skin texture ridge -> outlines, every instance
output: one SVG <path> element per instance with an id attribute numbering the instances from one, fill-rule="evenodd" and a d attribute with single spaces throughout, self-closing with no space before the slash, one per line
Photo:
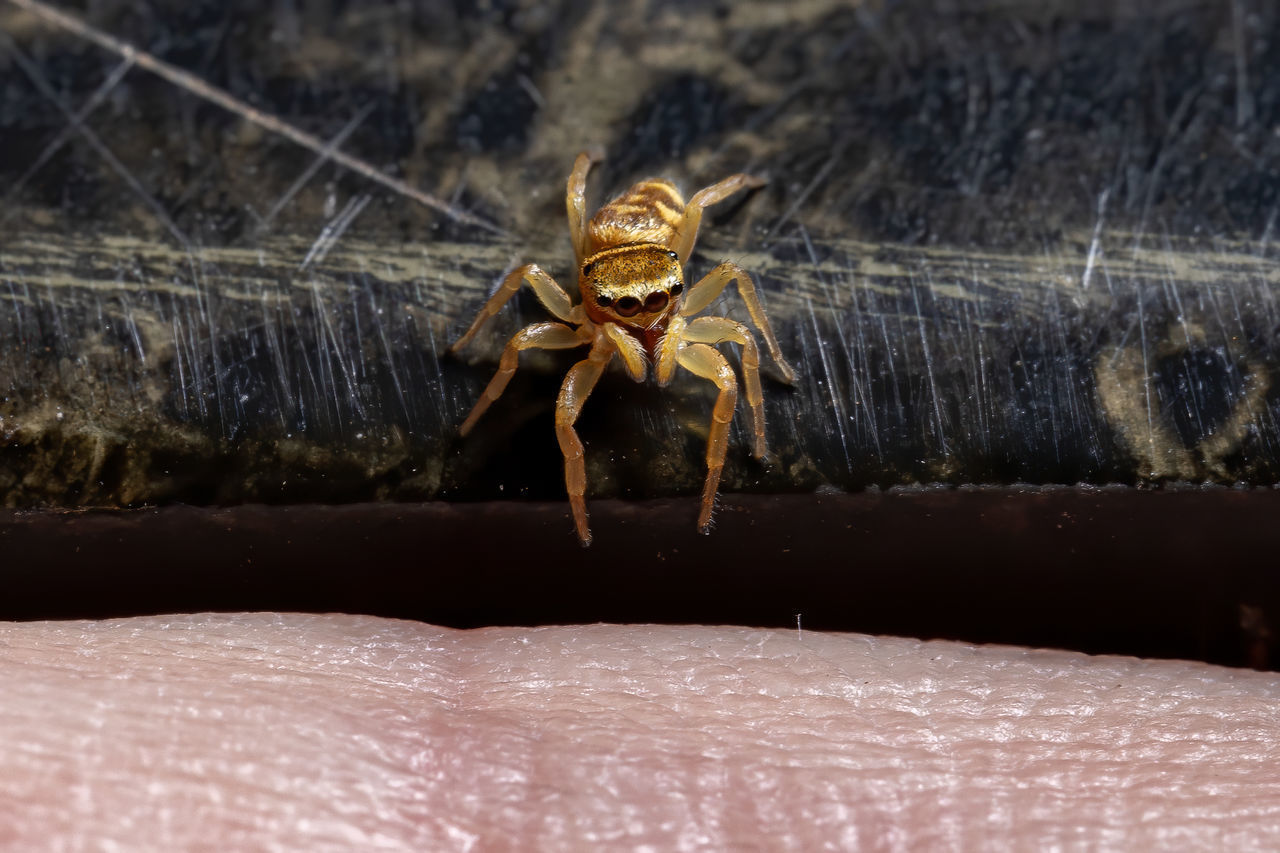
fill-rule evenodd
<path id="1" fill-rule="evenodd" d="M 1268 849 L 1280 842 L 1280 684 L 1274 675 L 1192 664 L 901 639 L 742 628 L 606 626 L 455 630 L 367 617 L 278 614 L 205 614 L 90 622 L 0 623 L 0 846 L 9 849 L 305 849 L 309 850 L 664 849 L 1026 849 L 1064 846 L 1109 849 Z"/>

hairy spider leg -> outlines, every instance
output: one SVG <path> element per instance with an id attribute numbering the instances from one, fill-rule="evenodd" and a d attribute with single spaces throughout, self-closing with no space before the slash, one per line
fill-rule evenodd
<path id="1" fill-rule="evenodd" d="M 741 359 L 745 397 L 750 411 L 754 441 L 753 455 L 758 459 L 763 459 L 767 454 L 763 397 L 759 369 L 759 349 L 754 337 L 745 325 L 724 317 L 700 317 L 689 323 L 682 336 L 686 342 L 714 345 L 726 342 L 736 343 L 742 347 Z"/>
<path id="2" fill-rule="evenodd" d="M 694 343 L 682 348 L 678 355 L 679 364 L 696 375 L 711 381 L 720 389 L 713 411 L 709 432 L 706 456 L 708 471 L 704 487 L 698 525 L 699 531 L 704 534 L 709 532 L 715 499 L 727 449 L 729 427 L 735 409 L 737 396 L 737 383 L 731 367 L 722 354 L 706 344 Z"/>
<path id="3" fill-rule="evenodd" d="M 717 203 L 744 189 L 761 187 L 767 182 L 763 179 L 749 174 L 738 173 L 696 193 L 686 205 L 681 225 L 677 228 L 677 235 L 670 248 L 677 252 L 681 265 L 685 264 L 688 260 L 696 241 L 704 208 Z"/>
<path id="4" fill-rule="evenodd" d="M 465 347 L 488 320 L 497 314 L 518 291 L 522 283 L 527 282 L 532 288 L 540 303 L 557 319 L 574 324 L 582 323 L 585 315 L 580 307 L 574 306 L 568 293 L 549 275 L 536 264 L 528 264 L 514 270 L 506 276 L 500 286 L 486 302 L 467 331 L 448 350 L 451 354 Z"/>
<path id="5" fill-rule="evenodd" d="M 781 371 L 786 382 L 790 384 L 794 381 L 795 371 L 785 360 L 760 300 L 753 280 L 746 270 L 734 263 L 724 262 L 717 266 L 685 293 L 679 314 L 684 317 L 688 317 L 705 309 L 725 288 L 730 282 L 737 281 L 738 289 L 753 322 L 763 336 L 772 358 Z"/>
<path id="6" fill-rule="evenodd" d="M 573 427 L 586 400 L 615 352 L 612 344 L 606 337 L 597 337 L 587 358 L 575 364 L 567 374 L 557 400 L 555 415 L 555 426 L 558 440 L 565 459 L 565 479 L 576 531 L 583 547 L 589 546 L 592 540 L 585 503 L 586 475 L 583 445 Z"/>
<path id="7" fill-rule="evenodd" d="M 570 237 L 575 253 L 576 262 L 579 267 L 585 255 L 587 235 L 585 205 L 585 189 L 587 176 L 592 166 L 603 159 L 603 151 L 598 148 L 590 148 L 577 156 L 567 183 L 566 200 Z"/>
<path id="8" fill-rule="evenodd" d="M 529 326 L 516 333 L 508 342 L 501 357 L 498 370 L 459 429 L 461 436 L 467 435 L 478 420 L 494 401 L 499 398 L 517 369 L 519 353 L 523 350 L 533 348 L 553 350 L 575 348 L 591 342 L 591 335 L 580 328 L 576 329 L 557 323 L 537 323 Z"/>
<path id="9" fill-rule="evenodd" d="M 646 379 L 649 364 L 648 357 L 642 343 L 634 336 L 628 333 L 616 324 L 612 323 L 606 323 L 601 327 L 603 332 L 614 345 L 628 375 L 636 382 L 642 382 Z"/>

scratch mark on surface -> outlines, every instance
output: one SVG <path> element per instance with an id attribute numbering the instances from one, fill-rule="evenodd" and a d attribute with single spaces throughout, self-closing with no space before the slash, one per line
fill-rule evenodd
<path id="1" fill-rule="evenodd" d="M 325 153 L 326 144 L 323 140 L 253 106 L 185 71 L 37 0 L 8 0 L 13 4 L 30 12 L 56 27 L 75 34 L 152 72 L 196 96 L 216 104 L 269 131 L 280 135 L 318 154 Z M 477 227 L 495 234 L 504 235 L 504 230 L 481 218 L 462 210 L 385 173 L 365 161 L 334 149 L 329 155 L 333 161 L 403 196 L 441 213 L 456 221 Z"/>
<path id="2" fill-rule="evenodd" d="M 1259 240 L 1260 245 L 1258 251 L 1259 256 L 1265 258 L 1275 226 L 1277 220 L 1277 216 L 1280 211 L 1280 203 L 1273 206 L 1267 220 Z"/>
<path id="3" fill-rule="evenodd" d="M 1187 316 L 1182 302 L 1177 283 L 1176 267 L 1170 262 L 1166 264 L 1161 283 L 1175 308 L 1177 321 L 1182 328 L 1185 344 L 1190 347 L 1193 337 Z M 1163 236 L 1167 257 L 1171 260 L 1176 256 L 1167 229 Z"/>
<path id="4" fill-rule="evenodd" d="M 183 354 L 181 322 L 178 314 L 175 310 L 171 316 L 171 322 L 174 344 L 174 363 L 178 376 L 177 386 L 181 399 L 181 409 L 183 418 L 189 417 L 190 410 L 189 399 L 189 391 Z"/>
<path id="5" fill-rule="evenodd" d="M 258 225 L 259 231 L 267 231 L 274 219 L 299 191 L 300 192 L 325 163 L 330 161 L 337 150 L 360 125 L 374 109 L 374 104 L 370 103 L 357 112 L 330 142 L 326 144 L 325 148 L 319 155 L 274 204 Z"/>
<path id="6" fill-rule="evenodd" d="M 869 396 L 863 385 L 863 377 L 857 369 L 858 364 L 849 343 L 848 337 L 830 285 L 826 276 L 821 272 L 818 254 L 807 229 L 801 224 L 798 229 L 815 270 L 816 277 L 822 290 L 827 309 L 834 322 L 842 353 L 848 368 L 848 373 L 854 406 L 867 414 L 871 435 L 879 453 L 879 441 L 872 414 Z M 840 416 L 842 420 L 849 416 L 841 411 Z"/>
<path id="7" fill-rule="evenodd" d="M 1104 225 L 1106 209 L 1110 193 L 1110 188 L 1106 188 L 1099 194 L 1096 210 L 1096 220 L 1084 271 L 1081 278 L 1082 289 L 1087 290 L 1090 285 L 1096 262 L 1100 252 L 1102 230 Z"/>
<path id="8" fill-rule="evenodd" d="M 530 78 L 526 75 L 522 73 L 516 75 L 516 82 L 529 96 L 532 101 L 541 109 L 546 109 L 547 103 L 544 97 Z"/>
<path id="9" fill-rule="evenodd" d="M 459 402 L 456 397 L 452 400 L 453 405 L 451 410 L 446 394 L 441 355 L 436 337 L 436 331 L 432 323 L 426 322 L 426 331 L 431 356 L 429 364 L 433 372 L 440 400 L 436 413 L 441 419 L 450 418 L 455 420 L 460 417 Z M 426 272 L 431 269 L 430 260 L 427 250 L 421 249 L 423 272 L 422 276 L 415 280 L 415 292 L 418 296 L 419 304 L 427 305 L 443 303 L 444 282 L 442 277 L 436 277 L 437 286 L 432 289 L 432 300 L 422 301 L 420 282 L 426 284 Z M 469 401 L 464 405 L 471 405 Z"/>
<path id="10" fill-rule="evenodd" d="M 330 223 L 326 224 L 296 271 L 302 272 L 314 263 L 321 263 L 332 248 L 363 210 L 372 198 L 369 194 L 363 194 L 352 198 L 338 215 Z"/>
<path id="11" fill-rule="evenodd" d="M 766 242 L 784 226 L 790 220 L 816 189 L 826 178 L 839 161 L 843 153 L 844 144 L 842 143 L 833 152 L 831 156 L 769 230 L 764 238 Z"/>
<path id="12" fill-rule="evenodd" d="M 283 336 L 278 326 L 283 326 L 280 320 L 281 306 L 277 300 L 274 304 L 264 288 L 261 295 L 261 307 L 264 332 L 267 337 L 267 345 L 276 374 L 279 394 L 283 395 L 283 405 L 279 405 L 279 417 L 282 428 L 287 428 L 286 413 L 295 410 L 295 403 L 284 354 Z"/>
<path id="13" fill-rule="evenodd" d="M 1236 126 L 1239 130 L 1252 122 L 1254 115 L 1254 102 L 1249 82 L 1244 25 L 1244 12 L 1241 6 L 1241 0 L 1232 0 L 1232 34 L 1236 71 Z"/>
<path id="14" fill-rule="evenodd" d="M 78 130 L 83 123 L 118 85 L 134 64 L 132 58 L 126 58 L 117 65 L 74 115 L 72 119 L 43 149 L 40 154 L 14 182 L 0 201 L 0 225 L 5 222 L 19 209 L 9 205 L 25 185 L 66 143 Z"/>
<path id="15" fill-rule="evenodd" d="M 990 451 L 992 413 L 989 409 L 989 402 L 992 398 L 987 371 L 987 358 L 984 341 L 984 337 L 980 331 L 984 321 L 982 299 L 972 302 L 972 310 L 976 316 L 974 330 L 970 337 L 975 346 L 974 361 L 974 370 L 976 381 L 977 408 L 981 445 L 984 451 Z M 971 274 L 975 292 L 979 292 L 981 285 L 977 265 L 972 265 Z"/>
<path id="16" fill-rule="evenodd" d="M 1167 130 L 1160 144 L 1155 162 L 1146 178 L 1145 194 L 1137 228 L 1135 234 L 1134 249 L 1135 257 L 1147 232 L 1150 212 L 1162 177 L 1162 173 L 1172 154 L 1181 125 L 1202 91 L 1202 86 L 1195 86 L 1188 90 L 1182 97 L 1169 120 Z M 1182 130 L 1183 135 L 1197 122 L 1193 116 Z"/>
<path id="17" fill-rule="evenodd" d="M 863 325 L 862 311 L 856 309 L 857 302 L 856 289 L 856 274 L 850 269 L 849 276 L 849 287 L 851 302 L 855 307 L 852 313 L 856 343 L 857 363 L 850 354 L 849 370 L 853 387 L 861 399 L 863 412 L 868 425 L 868 431 L 878 457 L 883 459 L 884 455 L 879 426 L 872 391 L 872 383 L 870 373 L 867 367 L 870 363 L 868 351 L 867 337 Z"/>
<path id="18" fill-rule="evenodd" d="M 385 309 L 378 304 L 372 284 L 366 280 L 365 285 L 365 294 L 370 306 L 372 321 L 384 354 L 383 362 L 391 380 L 406 423 L 411 424 L 413 419 L 404 385 L 397 369 L 396 348 L 392 345 L 384 316 Z"/>
<path id="19" fill-rule="evenodd" d="M 837 393 L 832 369 L 830 364 L 828 348 L 824 344 L 811 299 L 806 298 L 805 302 L 814 336 L 816 347 L 823 370 L 823 374 L 827 388 L 847 469 L 852 471 L 852 461 L 848 446 L 844 424 L 845 416 L 839 395 Z"/>
<path id="20" fill-rule="evenodd" d="M 214 396 L 217 407 L 219 423 L 224 435 L 234 428 L 234 424 L 229 424 L 227 419 L 224 380 L 224 366 L 217 311 L 215 302 L 216 296 L 215 291 L 203 285 L 201 279 L 201 271 L 205 267 L 198 267 L 193 261 L 191 268 L 192 283 L 196 291 L 197 306 L 207 334 L 207 349 L 212 365 L 212 376 L 214 387 Z"/>
<path id="21" fill-rule="evenodd" d="M 911 285 L 912 296 L 915 308 L 922 351 L 925 362 L 926 374 L 930 390 L 940 452 L 944 457 L 950 455 L 942 415 L 938 388 L 936 382 L 935 372 L 932 353 L 929 347 L 925 320 L 919 298 L 919 290 L 914 281 Z"/>
<path id="22" fill-rule="evenodd" d="M 1147 339 L 1145 331 L 1145 320 L 1143 300 L 1144 286 L 1139 282 L 1136 288 L 1136 303 L 1143 374 L 1142 381 L 1146 412 L 1148 439 L 1149 457 L 1152 463 L 1152 468 L 1155 469 L 1156 446 L 1154 416 L 1150 370 Z M 1147 476 L 1155 476 L 1157 472 L 1153 469 Z"/>
<path id="23" fill-rule="evenodd" d="M 36 87 L 66 118 L 71 128 L 80 133 L 91 146 L 130 188 L 152 211 L 174 238 L 190 251 L 192 244 L 188 237 L 182 232 L 159 203 L 141 184 L 136 178 L 89 127 L 83 124 L 60 97 L 40 70 L 17 46 L 6 34 L 0 33 L 0 39 L 9 50 L 15 61 Z"/>

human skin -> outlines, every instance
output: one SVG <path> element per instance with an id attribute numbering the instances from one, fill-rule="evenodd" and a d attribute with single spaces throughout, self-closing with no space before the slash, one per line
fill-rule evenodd
<path id="1" fill-rule="evenodd" d="M 1263 849 L 1280 847 L 1280 681 L 1273 675 L 1189 663 L 822 633 L 709 627 L 605 626 L 452 630 L 413 623 L 344 615 L 208 614 L 104 621 L 0 624 L 0 845 L 6 849 L 407 849 L 919 849 L 956 848 Z"/>

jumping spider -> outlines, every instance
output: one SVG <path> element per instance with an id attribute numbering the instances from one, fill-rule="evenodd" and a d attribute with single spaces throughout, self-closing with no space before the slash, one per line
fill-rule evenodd
<path id="1" fill-rule="evenodd" d="M 590 345 L 588 356 L 571 367 L 556 402 L 555 429 L 565 460 L 566 483 L 577 533 L 584 547 L 591 543 L 585 500 L 586 478 L 583 446 L 573 427 L 589 394 L 613 357 L 618 356 L 631 379 L 645 381 L 650 363 L 659 386 L 668 385 L 678 365 L 718 386 L 719 393 L 713 412 L 706 455 L 708 467 L 698 524 L 701 533 L 708 533 L 737 396 L 737 379 L 726 358 L 712 346 L 730 341 L 741 346 L 746 399 L 752 414 L 755 457 L 764 458 L 766 447 L 758 348 L 752 332 L 744 325 L 724 317 L 691 317 L 706 308 L 733 280 L 778 367 L 789 384 L 796 374 L 784 359 L 750 275 L 738 265 L 725 261 L 686 291 L 681 271 L 694 246 L 703 210 L 743 189 L 763 186 L 764 180 L 738 173 L 696 193 L 687 204 L 673 183 L 664 179 L 643 180 L 600 209 L 590 221 L 584 223 L 586 177 L 599 153 L 579 153 L 568 181 L 566 200 L 570 231 L 578 265 L 581 303 L 574 305 L 569 294 L 535 263 L 519 267 L 506 276 L 464 335 L 449 348 L 454 353 L 467 345 L 481 328 L 527 281 L 543 306 L 560 322 L 534 323 L 515 334 L 504 349 L 497 372 L 459 429 L 464 437 L 494 400 L 499 398 L 517 368 L 519 351 L 530 348 L 567 349 Z"/>

